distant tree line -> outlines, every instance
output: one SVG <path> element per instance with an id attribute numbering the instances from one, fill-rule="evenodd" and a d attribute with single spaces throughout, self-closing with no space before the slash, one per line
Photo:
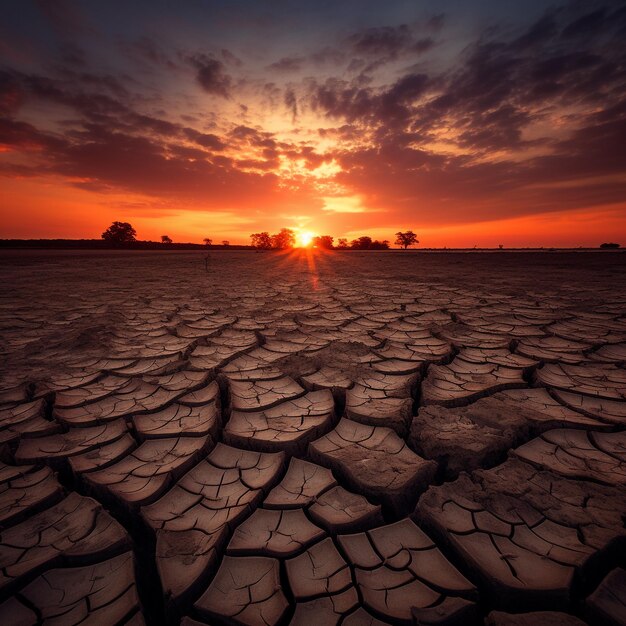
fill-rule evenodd
<path id="1" fill-rule="evenodd" d="M 333 236 L 328 235 L 320 235 L 312 238 L 310 245 L 317 248 L 347 250 L 345 249 L 360 250 L 386 250 L 390 248 L 390 240 L 374 240 L 368 236 L 362 236 L 350 241 L 346 238 L 339 238 L 335 247 Z M 296 235 L 294 231 L 284 227 L 277 234 L 271 235 L 266 231 L 250 234 L 252 246 L 259 250 L 265 250 L 276 249 L 280 250 L 294 247 L 296 243 Z M 396 233 L 395 245 L 399 245 L 405 249 L 419 243 L 416 234 L 411 230 Z"/>
<path id="2" fill-rule="evenodd" d="M 386 250 L 390 248 L 389 240 L 374 240 L 368 236 L 362 236 L 350 241 L 346 238 L 338 238 L 336 245 L 333 237 L 329 235 L 320 235 L 312 238 L 309 245 L 320 249 L 355 250 Z M 282 228 L 279 232 L 271 235 L 266 231 L 250 234 L 251 245 L 258 250 L 282 250 L 296 247 L 296 234 L 294 230 L 287 228 Z M 102 240 L 108 245 L 116 247 L 128 247 L 134 244 L 148 245 L 153 242 L 138 242 L 136 238 L 136 231 L 129 222 L 115 221 L 101 235 Z M 397 232 L 394 244 L 406 249 L 419 243 L 417 235 L 411 230 Z M 612 242 L 601 243 L 599 249 L 619 249 L 621 244 Z M 161 244 L 172 245 L 174 240 L 168 235 L 161 235 Z M 213 240 L 206 236 L 203 240 L 204 247 L 209 248 L 213 245 Z M 230 242 L 226 240 L 221 240 L 221 247 L 226 248 L 230 247 Z M 200 244 L 174 244 L 178 246 L 191 246 Z M 499 244 L 498 248 L 502 250 L 505 245 Z"/>
<path id="3" fill-rule="evenodd" d="M 251 234 L 250 236 L 253 247 L 260 250 L 276 249 L 280 250 L 294 247 L 296 242 L 296 234 L 292 229 L 286 228 L 282 228 L 278 233 L 271 235 L 266 231 Z"/>
<path id="4" fill-rule="evenodd" d="M 333 237 L 328 235 L 313 236 L 310 246 L 324 249 L 385 250 L 390 248 L 390 240 L 374 240 L 368 236 L 362 236 L 348 242 L 347 238 L 339 238 L 335 247 Z M 292 248 L 296 246 L 296 234 L 294 230 L 287 228 L 282 228 L 279 232 L 271 235 L 266 231 L 250 234 L 252 247 L 261 250 L 268 250 L 272 249 L 281 250 Z M 114 245 L 123 246 L 136 241 L 136 231 L 129 222 L 114 221 L 102 235 L 102 239 L 108 243 Z M 395 245 L 399 245 L 405 249 L 419 242 L 414 232 L 408 231 L 396 233 Z M 173 244 L 173 239 L 168 235 L 161 235 L 161 243 L 165 245 Z M 206 237 L 203 240 L 205 247 L 211 247 L 213 243 L 212 238 Z M 223 247 L 229 247 L 229 241 L 225 240 L 221 242 Z"/>
<path id="5" fill-rule="evenodd" d="M 23 247 L 28 248 L 93 249 L 119 248 L 149 250 L 155 250 L 164 246 L 170 249 L 186 250 L 216 248 L 239 250 L 254 248 L 267 249 L 283 249 L 295 246 L 296 235 L 294 231 L 286 228 L 274 235 L 264 232 L 252 234 L 252 245 L 231 244 L 227 239 L 214 246 L 212 238 L 204 237 L 203 244 L 190 242 L 174 243 L 170 235 L 162 235 L 160 242 L 137 240 L 135 228 L 128 222 L 115 221 L 102 234 L 100 239 L 0 239 L 0 247 L 5 248 Z M 389 240 L 378 241 L 365 236 L 349 241 L 345 238 L 334 239 L 331 235 L 314 236 L 309 245 L 324 249 L 347 250 L 384 250 L 389 248 Z M 396 232 L 395 244 L 405 249 L 420 242 L 413 231 Z M 597 246 L 603 250 L 616 250 L 621 248 L 620 243 L 606 242 Z M 518 249 L 543 250 L 543 247 L 528 247 Z M 589 250 L 594 249 L 590 246 L 576 248 Z M 498 249 L 503 250 L 505 244 L 499 244 Z M 557 248 L 545 248 L 552 251 Z M 448 250 L 445 246 L 439 249 Z M 459 248 L 465 250 L 471 248 Z"/>

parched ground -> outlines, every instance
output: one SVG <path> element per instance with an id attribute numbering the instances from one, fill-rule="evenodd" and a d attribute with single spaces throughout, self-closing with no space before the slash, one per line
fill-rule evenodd
<path id="1" fill-rule="evenodd" d="M 209 254 L 190 252 L 1 251 L 0 256 L 0 566 L 0 624 L 300 624 L 352 626 L 390 624 L 522 626 L 626 624 L 626 254 L 609 252 L 377 253 L 297 251 L 290 254 L 215 251 Z"/>

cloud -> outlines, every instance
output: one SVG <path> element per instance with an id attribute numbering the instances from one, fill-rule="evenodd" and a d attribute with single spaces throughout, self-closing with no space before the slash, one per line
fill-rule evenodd
<path id="1" fill-rule="evenodd" d="M 7 117 L 0 120 L 0 144 L 11 154 L 29 155 L 27 164 L 9 161 L 3 162 L 0 171 L 4 175 L 34 176 L 59 175 L 78 188 L 100 193 L 111 193 L 123 190 L 152 197 L 182 199 L 198 204 L 205 209 L 228 207 L 255 210 L 294 205 L 309 207 L 321 204 L 306 186 L 289 190 L 282 186 L 276 172 L 281 151 L 299 152 L 303 158 L 313 161 L 317 155 L 297 148 L 288 142 L 277 142 L 272 133 L 244 125 L 236 125 L 225 135 L 209 133 L 140 112 L 131 105 L 102 92 L 106 85 L 103 81 L 88 79 L 67 83 L 65 79 L 13 72 L 0 73 L 0 100 L 11 115 L 18 113 L 20 102 L 31 100 L 43 104 L 61 105 L 71 110 L 76 117 L 62 134 L 42 130 L 33 124 Z M 215 154 L 229 150 L 232 156 Z"/>
<path id="2" fill-rule="evenodd" d="M 0 70 L 0 114 L 7 116 L 12 115 L 16 113 L 24 102 L 26 97 L 24 89 L 13 73 Z"/>
<path id="3" fill-rule="evenodd" d="M 232 77 L 226 73 L 224 64 L 219 60 L 204 54 L 197 54 L 189 58 L 189 61 L 196 70 L 196 80 L 205 92 L 225 98 L 229 98 L 232 85 Z"/>
<path id="4" fill-rule="evenodd" d="M 579 19 L 572 19 L 570 11 L 549 11 L 522 32 L 508 39 L 486 33 L 470 46 L 452 70 L 433 74 L 408 74 L 383 87 L 359 86 L 353 81 L 330 79 L 311 88 L 310 105 L 331 120 L 344 121 L 351 144 L 337 149 L 332 155 L 342 167 L 335 180 L 373 205 L 389 207 L 396 215 L 426 223 L 453 223 L 578 208 L 620 202 L 626 197 L 626 153 L 623 149 L 626 132 L 626 54 L 618 42 L 626 25 L 626 11 L 598 11 Z M 387 55 L 406 46 L 407 30 L 401 29 L 374 34 L 367 44 Z M 339 131 L 323 130 L 339 136 Z"/>
<path id="5" fill-rule="evenodd" d="M 121 46 L 122 50 L 133 59 L 139 59 L 153 65 L 171 70 L 177 69 L 178 65 L 171 59 L 169 54 L 156 42 L 151 37 L 143 36 L 129 42 L 123 42 Z"/>
<path id="6" fill-rule="evenodd" d="M 574 20 L 563 29 L 562 36 L 566 38 L 585 37 L 592 36 L 602 31 L 606 25 L 606 20 L 608 16 L 607 8 L 603 7 L 584 15 Z"/>
<path id="7" fill-rule="evenodd" d="M 296 121 L 298 114 L 297 98 L 293 89 L 286 89 L 284 96 L 284 102 L 287 109 L 291 112 L 292 118 L 292 124 Z"/>
<path id="8" fill-rule="evenodd" d="M 412 37 L 409 27 L 405 24 L 393 27 L 375 27 L 366 29 L 350 36 L 348 40 L 351 44 L 354 51 L 360 54 L 380 56 L 394 56 L 410 45 Z"/>
<path id="9" fill-rule="evenodd" d="M 429 78 L 424 74 L 409 74 L 404 76 L 386 90 L 378 91 L 368 87 L 358 87 L 353 83 L 332 79 L 327 80 L 323 85 L 315 85 L 311 100 L 311 104 L 314 109 L 321 111 L 329 117 L 336 118 L 344 118 L 349 122 L 359 121 L 370 126 L 383 125 L 401 125 L 407 121 L 410 116 L 410 106 L 414 100 L 423 95 L 429 87 Z"/>
<path id="10" fill-rule="evenodd" d="M 428 29 L 434 32 L 438 32 L 442 29 L 444 25 L 446 20 L 446 16 L 443 12 L 432 16 L 427 20 L 426 25 Z"/>
<path id="11" fill-rule="evenodd" d="M 65 146 L 65 142 L 61 139 L 40 131 L 32 125 L 27 123 L 7 118 L 0 118 L 0 146 L 14 150 L 14 149 L 29 151 L 57 150 L 61 149 Z"/>
<path id="12" fill-rule="evenodd" d="M 86 63 L 86 56 L 84 50 L 78 45 L 68 42 L 63 42 L 59 47 L 61 55 L 61 59 L 64 64 L 71 66 L 84 66 Z"/>
<path id="13" fill-rule="evenodd" d="M 269 65 L 268 67 L 271 71 L 275 71 L 283 73 L 299 71 L 302 67 L 305 60 L 303 57 L 284 57 L 279 60 Z"/>
<path id="14" fill-rule="evenodd" d="M 422 54 L 434 46 L 434 40 L 430 37 L 425 37 L 415 40 L 412 30 L 405 23 L 397 26 L 373 27 L 355 33 L 348 37 L 348 43 L 355 54 L 371 57 L 376 57 L 378 63 L 383 63 L 397 58 L 400 54 L 407 53 Z"/>
<path id="15" fill-rule="evenodd" d="M 233 53 L 229 49 L 224 48 L 219 52 L 226 63 L 238 68 L 243 66 L 243 61 Z"/>
<path id="16" fill-rule="evenodd" d="M 225 149 L 226 145 L 217 135 L 208 133 L 202 133 L 191 128 L 185 128 L 184 131 L 187 137 L 199 145 L 215 151 L 221 151 Z"/>

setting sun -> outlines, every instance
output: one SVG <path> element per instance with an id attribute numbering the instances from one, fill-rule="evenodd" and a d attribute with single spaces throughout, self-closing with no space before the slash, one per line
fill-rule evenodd
<path id="1" fill-rule="evenodd" d="M 310 231 L 301 231 L 297 233 L 297 243 L 298 247 L 306 247 L 310 246 L 315 236 L 315 234 Z"/>

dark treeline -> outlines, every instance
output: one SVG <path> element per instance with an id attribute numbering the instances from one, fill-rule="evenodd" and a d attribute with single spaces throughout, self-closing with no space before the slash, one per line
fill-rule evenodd
<path id="1" fill-rule="evenodd" d="M 89 249 L 106 250 L 113 249 L 136 250 L 207 250 L 207 244 L 191 243 L 164 243 L 152 241 L 135 240 L 131 242 L 117 243 L 108 242 L 102 239 L 0 239 L 0 248 L 62 249 Z M 212 244 L 209 249 L 216 250 L 249 250 L 253 249 L 251 245 Z"/>
<path id="2" fill-rule="evenodd" d="M 103 250 L 207 250 L 207 245 L 195 243 L 177 243 L 165 244 L 153 241 L 136 241 L 125 244 L 111 244 L 100 239 L 0 239 L 0 249 L 16 249 Z M 603 250 L 625 252 L 618 244 L 610 246 L 567 248 L 519 247 L 502 249 L 502 248 L 475 247 L 467 248 L 433 248 L 423 247 L 412 252 L 438 252 L 442 253 L 451 252 L 504 252 L 527 251 L 532 252 L 593 251 Z M 255 250 L 255 246 L 231 244 L 227 245 L 217 244 L 210 244 L 209 250 Z M 356 248 L 335 246 L 331 249 L 342 250 L 376 249 L 378 248 Z"/>
<path id="3" fill-rule="evenodd" d="M 100 239 L 0 239 L 0 248 L 79 249 L 96 249 L 161 250 L 165 249 L 178 250 L 273 250 L 283 250 L 295 247 L 297 238 L 294 229 L 282 228 L 278 233 L 271 235 L 266 231 L 250 234 L 251 245 L 232 245 L 226 240 L 214 244 L 212 238 L 204 237 L 203 244 L 193 243 L 176 243 L 167 235 L 161 235 L 161 242 L 137 240 L 135 230 L 129 222 L 114 221 L 102 234 Z M 368 236 L 362 236 L 350 241 L 345 238 L 338 238 L 336 244 L 333 236 L 328 235 L 312 236 L 303 246 L 331 250 L 390 250 L 390 240 L 374 240 Z M 405 249 L 420 243 L 413 231 L 396 232 L 395 244 Z M 621 244 L 610 242 L 599 245 L 600 249 L 617 250 Z M 544 248 L 524 247 L 517 250 L 543 250 Z M 422 250 L 455 250 L 444 248 L 440 249 L 430 248 L 422 248 Z M 472 250 L 493 250 L 489 248 L 479 248 L 475 246 Z M 473 248 L 456 248 L 456 250 L 471 250 Z M 498 250 L 503 250 L 504 246 L 500 243 Z M 551 251 L 557 248 L 546 248 Z M 579 249 L 594 249 L 580 247 Z"/>
<path id="4" fill-rule="evenodd" d="M 338 238 L 336 246 L 333 236 L 327 235 L 313 236 L 305 245 L 323 249 L 356 250 L 390 250 L 390 240 L 374 240 L 368 236 L 362 236 L 350 241 L 346 238 Z M 260 250 L 279 249 L 287 249 L 296 246 L 296 234 L 292 229 L 282 228 L 278 233 L 271 235 L 266 231 L 250 234 L 253 247 Z M 397 232 L 395 244 L 405 249 L 419 243 L 416 235 L 412 230 Z"/>

